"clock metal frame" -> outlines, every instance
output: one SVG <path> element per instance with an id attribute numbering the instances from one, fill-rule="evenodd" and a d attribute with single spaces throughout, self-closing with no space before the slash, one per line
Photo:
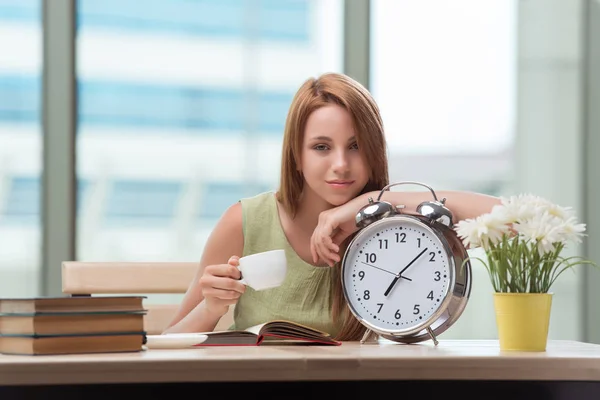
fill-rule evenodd
<path id="1" fill-rule="evenodd" d="M 367 328 L 363 342 L 374 333 L 387 340 L 409 344 L 432 339 L 437 346 L 437 336 L 444 332 L 457 321 L 466 307 L 471 293 L 472 277 L 471 266 L 467 252 L 461 241 L 451 227 L 451 213 L 449 223 L 447 217 L 441 218 L 439 213 L 424 215 L 410 215 L 401 213 L 402 206 L 396 208 L 392 211 L 389 203 L 383 202 L 373 203 L 371 198 L 369 204 L 362 210 L 367 210 L 375 205 L 382 206 L 380 211 L 368 215 L 360 221 L 358 217 L 365 213 L 357 215 L 357 224 L 361 229 L 351 241 L 345 251 L 342 261 L 340 278 L 344 295 L 351 313 Z M 350 294 L 345 279 L 345 270 L 350 267 L 348 256 L 353 247 L 359 246 L 366 239 L 371 238 L 374 232 L 380 229 L 382 225 L 392 225 L 407 221 L 421 226 L 439 239 L 445 252 L 449 263 L 450 277 L 448 288 L 443 300 L 435 313 L 413 328 L 407 329 L 389 329 L 374 325 L 363 318 L 361 314 L 354 306 L 350 300 Z M 439 202 L 432 189 L 424 185 L 429 188 L 434 195 L 435 202 L 424 202 L 419 206 L 419 210 L 428 210 L 432 204 L 434 207 L 443 206 L 445 199 Z M 392 186 L 388 185 L 384 190 Z"/>

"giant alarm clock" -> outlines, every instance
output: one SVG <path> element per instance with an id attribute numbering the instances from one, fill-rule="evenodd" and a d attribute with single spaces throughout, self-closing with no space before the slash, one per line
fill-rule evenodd
<path id="1" fill-rule="evenodd" d="M 384 186 L 376 201 L 369 197 L 368 202 L 356 215 L 356 224 L 359 230 L 344 252 L 341 277 L 344 296 L 352 313 L 367 329 L 362 342 L 374 333 L 385 339 L 402 343 L 414 343 L 431 339 L 438 346 L 437 337 L 456 322 L 465 308 L 471 291 L 472 272 L 466 249 L 453 229 L 453 215 L 445 205 L 446 198 L 439 200 L 431 187 L 419 182 L 400 182 Z M 380 200 L 384 192 L 395 185 L 412 184 L 424 186 L 431 192 L 433 199 L 420 204 L 414 214 L 403 212 L 404 207 Z"/>

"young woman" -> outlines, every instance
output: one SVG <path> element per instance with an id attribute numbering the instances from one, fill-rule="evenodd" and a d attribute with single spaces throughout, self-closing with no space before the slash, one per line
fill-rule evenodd
<path id="1" fill-rule="evenodd" d="M 330 73 L 307 81 L 300 87 L 293 100 L 287 117 L 283 145 L 280 184 L 279 190 L 240 200 L 226 211 L 214 229 L 206 244 L 197 274 L 191 283 L 177 313 L 165 332 L 193 332 L 212 331 L 231 304 L 235 304 L 233 328 L 242 329 L 274 319 L 292 320 L 327 332 L 339 340 L 360 340 L 365 330 L 349 311 L 342 293 L 339 263 L 345 247 L 356 231 L 355 214 L 367 203 L 369 197 L 377 198 L 381 189 L 389 183 L 386 149 L 383 125 L 378 107 L 370 94 L 362 85 L 345 75 Z M 239 282 L 238 259 L 242 256 L 280 248 L 285 249 L 288 262 L 288 273 L 282 287 L 256 292 Z M 490 210 L 500 200 L 494 197 L 470 192 L 437 192 L 438 196 L 447 198 L 446 206 L 451 209 L 456 220 L 475 217 Z M 381 198 L 393 204 L 404 204 L 407 211 L 414 210 L 420 202 L 431 199 L 431 192 L 414 192 L 386 191 Z"/>

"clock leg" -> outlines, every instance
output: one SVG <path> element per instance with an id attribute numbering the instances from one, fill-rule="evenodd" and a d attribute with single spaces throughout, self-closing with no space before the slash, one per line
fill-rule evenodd
<path id="1" fill-rule="evenodd" d="M 367 329 L 364 334 L 360 342 L 362 344 L 363 344 L 369 341 L 369 340 L 372 336 L 373 332 L 371 331 L 373 330 Z"/>
<path id="2" fill-rule="evenodd" d="M 437 346 L 439 343 L 434 333 L 430 327 L 425 328 L 431 337 L 433 341 L 435 346 Z"/>

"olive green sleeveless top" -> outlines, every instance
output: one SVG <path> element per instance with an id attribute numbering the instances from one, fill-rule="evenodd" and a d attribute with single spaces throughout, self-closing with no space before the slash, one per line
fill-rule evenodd
<path id="1" fill-rule="evenodd" d="M 288 266 L 287 275 L 282 285 L 276 288 L 256 291 L 249 287 L 239 299 L 234 310 L 234 323 L 229 329 L 243 329 L 272 320 L 289 320 L 327 332 L 334 338 L 340 328 L 334 324 L 331 317 L 332 294 L 331 289 L 332 269 L 327 267 L 318 267 L 310 264 L 301 259 L 288 242 L 280 221 L 274 192 L 267 192 L 248 198 L 242 199 L 244 245 L 243 256 L 276 249 L 285 249 Z"/>

